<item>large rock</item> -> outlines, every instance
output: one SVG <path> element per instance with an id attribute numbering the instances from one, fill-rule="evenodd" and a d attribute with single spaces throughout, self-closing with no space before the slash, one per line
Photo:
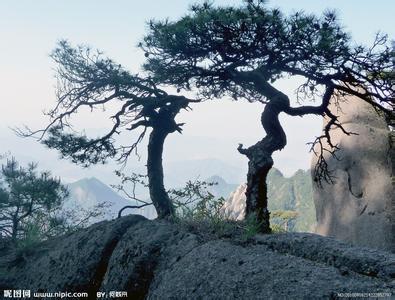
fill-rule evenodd
<path id="1" fill-rule="evenodd" d="M 76 291 L 89 293 L 89 299 L 96 299 L 96 293 L 100 291 L 109 296 L 111 291 L 128 292 L 128 299 L 309 299 L 334 298 L 337 294 L 353 292 L 364 293 L 392 293 L 395 289 L 395 255 L 387 252 L 353 247 L 329 238 L 307 233 L 290 233 L 275 235 L 258 236 L 246 242 L 227 239 L 210 240 L 203 235 L 191 234 L 181 227 L 164 221 L 150 221 L 138 216 L 128 216 L 112 222 L 102 222 L 82 231 L 39 245 L 18 259 L 10 259 L 11 255 L 0 255 L 0 270 L 5 270 L 6 277 L 0 277 L 0 286 L 4 289 L 30 289 L 34 292 Z"/>
<path id="2" fill-rule="evenodd" d="M 326 153 L 325 158 L 334 178 L 334 184 L 323 183 L 322 187 L 315 183 L 313 195 L 316 208 L 317 224 L 316 232 L 322 235 L 329 236 L 358 245 L 387 250 L 395 252 L 395 241 L 394 188 L 391 181 L 393 175 L 391 157 L 395 155 L 391 144 L 389 128 L 384 118 L 378 115 L 371 106 L 355 97 L 349 97 L 346 102 L 340 102 L 340 109 L 331 104 L 330 109 L 339 116 L 339 121 L 343 124 L 345 129 L 358 134 L 347 136 L 339 129 L 331 130 L 332 143 L 341 149 L 337 152 L 338 160 Z M 314 167 L 318 158 L 314 156 L 312 162 L 312 168 Z"/>
<path id="3" fill-rule="evenodd" d="M 132 225 L 146 220 L 145 217 L 133 215 L 114 221 L 105 221 L 95 224 L 88 228 L 72 234 L 43 243 L 37 248 L 27 249 L 24 251 L 17 251 L 3 258 L 3 266 L 0 259 L 0 270 L 2 270 L 0 280 L 0 286 L 7 286 L 13 289 L 26 289 L 26 286 L 33 291 L 67 291 L 71 292 L 76 291 L 82 291 L 93 293 L 98 290 L 105 275 L 108 265 L 109 260 L 113 252 L 122 236 Z M 4 261 L 8 262 L 4 267 Z"/>
<path id="4" fill-rule="evenodd" d="M 225 202 L 222 208 L 221 207 L 221 211 L 224 216 L 224 217 L 228 218 L 232 220 L 239 220 L 237 221 L 243 220 L 245 216 L 246 202 L 246 194 L 245 196 L 247 186 L 246 184 L 242 184 L 238 186 L 236 190 L 231 193 L 229 197 Z"/>
<path id="5" fill-rule="evenodd" d="M 144 299 L 149 292 L 154 276 L 159 272 L 166 269 L 195 248 L 199 246 L 199 240 L 197 236 L 181 231 L 171 224 L 164 222 L 154 221 L 156 222 L 141 222 L 128 231 L 124 236 L 122 240 L 114 251 L 109 262 L 109 266 L 106 273 L 100 288 L 101 291 L 109 291 L 113 290 L 126 291 L 129 295 L 133 295 L 132 299 Z"/>
<path id="6" fill-rule="evenodd" d="M 322 246 L 315 248 L 314 253 L 305 253 L 301 248 L 299 253 L 290 251 L 295 237 L 290 233 L 283 236 L 274 237 L 275 241 L 279 237 L 278 244 L 270 242 L 271 236 L 262 236 L 253 244 L 248 246 L 235 244 L 227 241 L 220 240 L 210 241 L 194 249 L 182 258 L 170 268 L 163 270 L 155 278 L 148 299 L 292 299 L 327 299 L 332 298 L 339 293 L 357 292 L 383 292 L 390 293 L 394 291 L 395 285 L 389 281 L 376 277 L 370 277 L 374 273 L 363 274 L 355 272 L 350 263 L 337 267 L 333 266 L 332 259 L 321 263 L 319 251 Z M 386 256 L 379 264 L 383 264 L 380 268 L 387 270 L 382 272 L 388 276 L 393 271 L 395 261 L 392 255 L 392 266 L 385 262 Z M 295 238 L 303 239 L 310 239 L 307 233 Z M 308 241 L 306 247 L 312 247 Z M 333 259 L 336 259 L 336 253 L 333 253 Z"/>

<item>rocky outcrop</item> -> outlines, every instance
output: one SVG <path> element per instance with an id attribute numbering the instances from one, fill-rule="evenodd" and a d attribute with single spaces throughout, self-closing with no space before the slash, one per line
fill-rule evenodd
<path id="1" fill-rule="evenodd" d="M 245 184 L 240 184 L 242 185 L 238 186 L 236 190 L 231 193 L 229 197 L 225 202 L 222 208 L 221 209 L 222 214 L 227 218 L 234 220 L 239 220 L 237 221 L 243 220 L 245 216 L 246 202 L 246 194 L 245 196 L 247 185 Z"/>
<path id="2" fill-rule="evenodd" d="M 141 216 L 134 216 L 120 219 L 114 222 L 110 222 L 106 221 L 95 224 L 88 228 L 79 232 L 43 243 L 37 248 L 28 248 L 24 251 L 19 251 L 10 254 L 1 260 L 3 265 L 0 265 L 1 272 L 0 285 L 15 289 L 26 289 L 27 286 L 33 291 L 84 291 L 92 294 L 99 290 L 108 267 L 109 260 L 118 243 L 127 230 L 134 225 L 146 219 Z M 9 263 L 4 266 L 5 261 Z"/>
<path id="3" fill-rule="evenodd" d="M 128 293 L 128 299 L 306 299 L 335 298 L 337 294 L 353 292 L 364 293 L 385 293 L 389 294 L 395 290 L 395 255 L 385 252 L 353 247 L 329 238 L 307 233 L 292 233 L 258 236 L 248 241 L 225 239 L 210 239 L 188 232 L 181 227 L 164 221 L 151 221 L 139 216 L 130 215 L 111 222 L 107 221 L 94 225 L 87 229 L 39 245 L 24 255 L 2 254 L 0 258 L 0 270 L 5 271 L 0 279 L 0 286 L 4 289 L 30 289 L 34 292 L 41 291 L 53 292 L 58 291 L 79 292 L 89 292 L 89 299 L 95 299 L 98 291 L 105 292 L 109 296 L 110 291 L 122 291 Z"/>
<path id="4" fill-rule="evenodd" d="M 331 109 L 334 113 L 339 115 L 339 121 L 344 125 L 345 129 L 358 135 L 347 136 L 339 129 L 331 130 L 332 143 L 340 148 L 337 154 L 338 160 L 326 153 L 325 158 L 334 178 L 334 184 L 323 183 L 322 187 L 315 183 L 313 195 L 316 208 L 317 222 L 316 232 L 322 235 L 329 236 L 358 245 L 387 250 L 395 252 L 394 187 L 391 182 L 392 168 L 391 156 L 393 152 L 388 126 L 384 118 L 378 115 L 371 106 L 354 97 L 350 97 L 347 101 L 340 103 L 339 109 L 331 104 Z M 312 162 L 313 168 L 318 158 L 314 156 Z"/>

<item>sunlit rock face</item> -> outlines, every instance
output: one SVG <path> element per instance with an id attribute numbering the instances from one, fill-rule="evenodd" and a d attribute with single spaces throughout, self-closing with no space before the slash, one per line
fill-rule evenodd
<path id="1" fill-rule="evenodd" d="M 393 175 L 392 164 L 394 153 L 391 137 L 391 133 L 384 118 L 378 115 L 371 106 L 354 97 L 350 97 L 347 101 L 340 103 L 340 110 L 332 104 L 331 111 L 340 116 L 339 119 L 345 129 L 358 134 L 347 136 L 339 129 L 331 130 L 332 144 L 338 145 L 340 149 L 337 153 L 338 161 L 326 152 L 325 157 L 334 177 L 334 184 L 323 183 L 321 188 L 317 183 L 313 183 L 313 196 L 316 208 L 317 224 L 316 233 L 359 245 L 388 250 L 395 252 L 394 195 L 394 188 L 391 179 Z M 312 170 L 317 162 L 317 157 L 313 155 L 312 164 Z"/>
<path id="2" fill-rule="evenodd" d="M 244 219 L 246 204 L 246 198 L 245 194 L 246 190 L 246 184 L 242 184 L 233 192 L 232 192 L 222 208 L 222 212 L 224 216 L 230 219 L 239 221 Z"/>

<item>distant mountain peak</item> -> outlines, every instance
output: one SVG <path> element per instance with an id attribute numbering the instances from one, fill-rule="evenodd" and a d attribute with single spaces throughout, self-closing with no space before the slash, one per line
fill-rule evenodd
<path id="1" fill-rule="evenodd" d="M 228 184 L 225 179 L 222 178 L 222 177 L 218 175 L 214 175 L 210 177 L 205 180 L 206 182 L 210 182 L 217 183 L 219 185 Z"/>
<path id="2" fill-rule="evenodd" d="M 68 200 L 69 206 L 73 206 L 77 205 L 83 209 L 89 210 L 93 208 L 97 205 L 103 203 L 110 205 L 106 210 L 105 216 L 101 217 L 101 220 L 115 218 L 119 210 L 125 206 L 136 205 L 134 200 L 127 199 L 121 196 L 115 191 L 107 185 L 95 177 L 90 177 L 88 178 L 83 178 L 68 185 L 70 193 L 70 196 Z M 145 216 L 149 218 L 154 217 L 151 211 L 145 210 Z M 142 213 L 142 211 L 136 209 L 134 210 L 130 210 L 126 213 Z"/>
<path id="3" fill-rule="evenodd" d="M 82 178 L 76 181 L 71 183 L 71 184 L 84 183 L 93 183 L 97 184 L 106 185 L 98 179 L 96 177 L 92 176 L 93 177 L 88 177 Z"/>
<path id="4" fill-rule="evenodd" d="M 283 173 L 278 169 L 274 167 L 270 170 L 271 176 L 281 177 L 284 177 Z"/>

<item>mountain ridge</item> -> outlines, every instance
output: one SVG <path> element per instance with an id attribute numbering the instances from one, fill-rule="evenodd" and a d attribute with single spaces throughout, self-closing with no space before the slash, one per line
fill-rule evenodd
<path id="1" fill-rule="evenodd" d="M 299 216 L 294 220 L 290 221 L 289 229 L 293 231 L 312 231 L 315 224 L 315 209 L 312 197 L 312 187 L 310 174 L 310 170 L 299 170 L 289 177 L 284 176 L 280 170 L 273 168 L 270 172 L 268 178 L 268 189 L 269 207 L 270 211 L 283 210 L 289 210 L 296 211 Z M 103 202 L 111 203 L 111 206 L 101 219 L 95 219 L 96 222 L 106 219 L 112 219 L 116 217 L 120 209 L 127 205 L 136 205 L 137 202 L 124 198 L 111 188 L 95 177 L 87 177 L 68 184 L 71 191 L 71 200 L 68 205 L 72 205 L 86 209 L 91 209 L 96 205 Z M 241 185 L 230 183 L 219 175 L 212 175 L 203 181 L 218 183 L 209 187 L 208 191 L 218 198 L 222 197 L 226 199 L 228 204 L 224 205 L 233 210 L 232 214 L 239 216 L 241 219 L 243 209 L 245 208 L 245 185 Z M 143 209 L 127 209 L 124 214 L 138 213 L 150 219 L 156 218 L 154 207 L 150 206 Z"/>
<path id="2" fill-rule="evenodd" d="M 90 177 L 86 178 L 83 178 L 67 185 L 71 194 L 65 203 L 65 208 L 80 208 L 86 210 L 93 210 L 97 205 L 105 203 L 109 206 L 104 209 L 104 215 L 98 218 L 93 218 L 92 223 L 104 220 L 108 220 L 116 218 L 120 209 L 129 205 L 138 205 L 137 201 L 126 199 L 120 195 L 110 187 L 95 177 Z M 141 214 L 148 218 L 152 218 L 151 214 L 148 210 L 132 209 L 128 209 L 124 214 L 136 213 Z"/>
<path id="3" fill-rule="evenodd" d="M 313 200 L 311 175 L 309 170 L 297 170 L 292 177 L 286 177 L 277 168 L 272 168 L 269 173 L 267 178 L 268 192 L 268 207 L 270 211 L 295 211 L 298 215 L 295 220 L 290 220 L 287 226 L 288 230 L 293 231 L 306 232 L 310 232 L 314 231 L 316 220 L 315 208 Z M 227 200 L 224 207 L 224 214 L 234 219 L 241 220 L 244 215 L 246 196 L 245 198 L 246 184 L 243 183 L 236 188 Z"/>

